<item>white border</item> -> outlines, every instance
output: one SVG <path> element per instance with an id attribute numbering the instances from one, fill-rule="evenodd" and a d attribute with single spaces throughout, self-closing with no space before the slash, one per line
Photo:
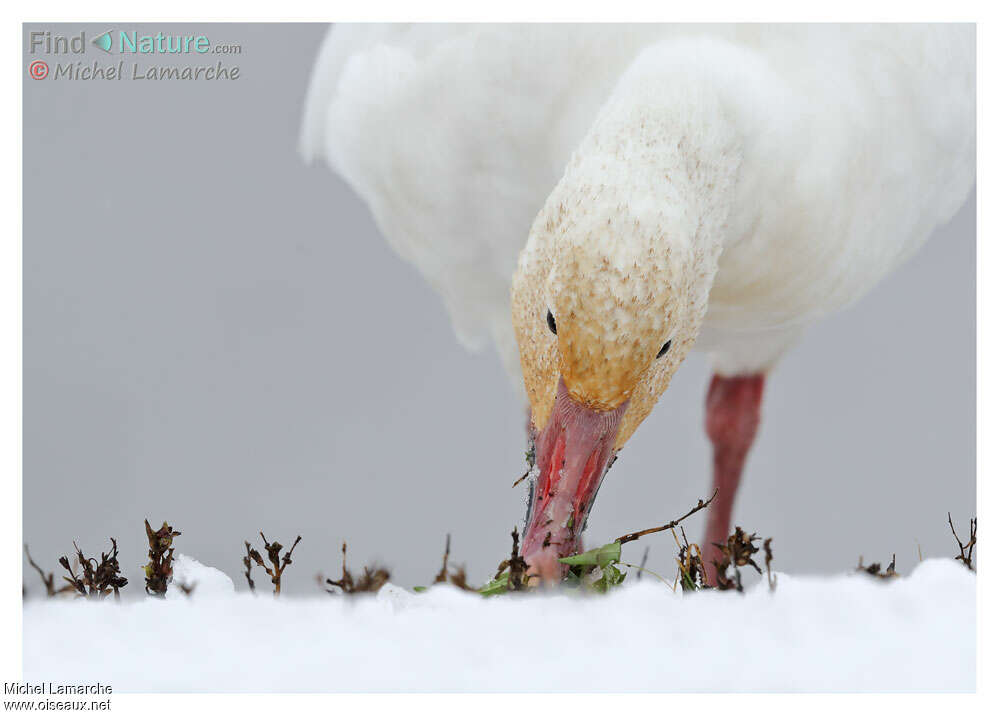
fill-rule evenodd
<path id="1" fill-rule="evenodd" d="M 984 208 L 996 205 L 990 171 L 997 165 L 991 127 L 995 127 L 996 45 L 999 40 L 988 3 L 958 0 L 891 2 L 840 0 L 832 4 L 767 0 L 700 2 L 587 2 L 545 3 L 538 0 L 506 0 L 488 5 L 442 0 L 337 2 L 286 2 L 251 7 L 247 3 L 177 0 L 152 11 L 121 0 L 87 3 L 85 17 L 78 2 L 58 0 L 39 7 L 5 8 L 4 79 L 7 97 L 16 97 L 16 114 L 3 113 L 7 140 L 4 145 L 6 217 L 13 226 L 0 251 L 0 462 L 6 482 L 0 522 L 3 562 L 0 566 L 0 609 L 3 615 L 0 657 L 0 681 L 19 680 L 21 672 L 21 336 L 21 158 L 22 22 L 163 21 L 444 21 L 864 21 L 971 21 L 979 23 L 978 56 L 979 112 L 978 163 L 978 513 L 983 526 L 979 556 L 979 693 L 974 697 L 913 695 L 809 697 L 771 695 L 706 697 L 698 695 L 530 695 L 526 696 L 354 695 L 115 695 L 111 709 L 117 713 L 174 714 L 193 708 L 232 709 L 245 714 L 352 710 L 487 714 L 542 710 L 582 713 L 641 711 L 730 710 L 741 714 L 799 712 L 804 706 L 809 712 L 902 710 L 914 714 L 980 707 L 993 692 L 995 618 L 983 606 L 994 593 L 989 554 L 992 492 L 981 475 L 994 471 L 990 448 L 996 433 L 990 407 L 996 394 L 996 381 L 987 367 L 999 365 L 995 331 L 996 291 L 985 268 L 995 267 L 995 243 L 981 238 L 994 236 L 995 221 Z"/>

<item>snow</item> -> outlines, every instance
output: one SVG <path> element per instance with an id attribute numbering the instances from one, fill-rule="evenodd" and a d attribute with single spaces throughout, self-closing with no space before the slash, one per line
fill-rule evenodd
<path id="1" fill-rule="evenodd" d="M 179 589 L 172 588 L 172 585 L 184 585 L 193 589 L 191 596 L 197 595 L 199 599 L 232 595 L 236 590 L 230 577 L 220 570 L 204 565 L 194 558 L 184 554 L 177 554 L 174 559 L 171 586 L 165 595 L 168 600 L 178 600 L 190 598 Z"/>
<path id="2" fill-rule="evenodd" d="M 180 557 L 174 578 L 199 584 L 190 598 L 92 602 L 60 599 L 29 601 L 24 607 L 24 678 L 29 681 L 109 682 L 116 692 L 431 691 L 968 691 L 975 690 L 975 576 L 953 560 L 926 560 L 907 577 L 883 581 L 860 574 L 831 577 L 797 577 L 781 573 L 774 594 L 762 583 L 745 592 L 676 594 L 656 579 L 632 580 L 607 596 L 582 597 L 565 593 L 484 598 L 442 584 L 418 594 L 390 583 L 375 596 L 297 598 L 233 592 L 231 579 L 191 558 Z"/>

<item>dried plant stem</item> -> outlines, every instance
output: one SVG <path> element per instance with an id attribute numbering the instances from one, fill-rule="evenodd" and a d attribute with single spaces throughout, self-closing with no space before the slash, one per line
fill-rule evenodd
<path id="1" fill-rule="evenodd" d="M 446 583 L 448 580 L 448 562 L 450 554 L 451 538 L 450 534 L 447 533 L 445 549 L 442 562 L 442 566 L 440 571 L 435 578 L 433 583 Z"/>
<path id="2" fill-rule="evenodd" d="M 255 593 L 255 583 L 252 578 L 251 574 L 254 561 L 253 556 L 254 551 L 248 541 L 245 541 L 246 556 L 242 560 L 245 570 L 244 575 L 247 581 L 250 591 Z"/>
<path id="3" fill-rule="evenodd" d="M 264 543 L 265 550 L 267 553 L 270 566 L 266 564 L 257 550 L 249 550 L 249 555 L 271 578 L 275 595 L 281 595 L 281 579 L 284 571 L 292 562 L 291 556 L 295 548 L 301 540 L 301 536 L 297 536 L 291 548 L 282 556 L 280 552 L 283 547 L 279 542 L 269 542 L 261 530 L 260 535 Z"/>
<path id="4" fill-rule="evenodd" d="M 704 509 L 710 505 L 717 495 L 718 491 L 717 488 L 712 496 L 707 501 L 700 499 L 695 507 L 682 516 L 664 525 L 627 534 L 615 540 L 623 544 L 636 540 L 646 535 L 673 529 L 686 519 L 699 511 Z"/>
<path id="5" fill-rule="evenodd" d="M 165 595 L 173 574 L 173 561 L 174 549 L 172 545 L 173 538 L 182 534 L 164 521 L 160 529 L 156 530 L 152 529 L 147 518 L 144 522 L 149 548 L 148 554 L 149 562 L 145 567 L 145 589 L 148 594 L 161 597 Z"/>
<path id="6" fill-rule="evenodd" d="M 360 577 L 356 579 L 347 567 L 346 555 L 347 551 L 347 545 L 345 541 L 342 545 L 342 575 L 340 580 L 325 579 L 326 584 L 339 589 L 343 594 L 376 593 L 388 582 L 390 575 L 387 569 L 380 567 L 365 567 Z M 330 594 L 337 594 L 336 589 L 325 589 Z"/>
<path id="7" fill-rule="evenodd" d="M 641 581 L 642 573 L 644 570 L 647 563 L 650 549 L 647 545 L 643 553 L 643 555 L 641 562 L 639 566 L 639 572 L 636 578 L 639 581 Z"/>
<path id="8" fill-rule="evenodd" d="M 958 544 L 960 551 L 960 555 L 956 556 L 955 560 L 962 562 L 970 571 L 975 571 L 972 561 L 973 552 L 974 548 L 977 543 L 977 518 L 971 518 L 969 539 L 967 543 L 963 543 L 957 534 L 952 520 L 950 512 L 948 512 L 948 521 L 953 535 Z"/>
<path id="9" fill-rule="evenodd" d="M 767 579 L 770 591 L 773 592 L 776 590 L 777 582 L 777 578 L 776 574 L 772 573 L 771 567 L 771 563 L 773 559 L 772 542 L 772 538 L 767 538 L 763 544 L 765 555 L 765 563 L 767 574 Z"/>
<path id="10" fill-rule="evenodd" d="M 120 589 L 129 582 L 120 572 L 117 542 L 111 537 L 112 548 L 110 552 L 101 554 L 101 561 L 85 557 L 75 541 L 76 560 L 82 571 L 81 575 L 77 575 L 70 565 L 68 558 L 64 556 L 59 559 L 59 564 L 71 575 L 63 578 L 78 595 L 93 598 L 102 598 L 113 593 L 116 599 L 120 599 Z"/>
<path id="11" fill-rule="evenodd" d="M 25 543 L 24 547 L 24 551 L 30 566 L 38 573 L 45 587 L 47 596 L 50 597 L 56 596 L 57 592 L 54 586 L 54 574 L 50 573 L 46 574 L 39 565 L 35 563 L 31 556 L 27 545 Z"/>

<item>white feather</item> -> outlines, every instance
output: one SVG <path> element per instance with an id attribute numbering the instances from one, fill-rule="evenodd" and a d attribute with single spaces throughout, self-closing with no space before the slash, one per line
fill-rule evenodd
<path id="1" fill-rule="evenodd" d="M 968 194 L 974 180 L 974 30 L 972 26 L 759 26 L 550 26 L 360 26 L 334 27 L 323 45 L 312 77 L 302 134 L 302 150 L 307 159 L 324 158 L 367 202 L 382 232 L 401 256 L 413 263 L 443 297 L 460 340 L 476 349 L 492 338 L 512 375 L 521 374 L 510 321 L 509 283 L 532 222 L 566 169 L 566 163 L 623 77 L 681 58 L 714 80 L 733 106 L 742 142 L 742 158 L 721 243 L 723 248 L 697 347 L 711 352 L 716 370 L 733 373 L 769 368 L 807 324 L 858 299 L 922 244 L 934 228 L 951 217 Z"/>

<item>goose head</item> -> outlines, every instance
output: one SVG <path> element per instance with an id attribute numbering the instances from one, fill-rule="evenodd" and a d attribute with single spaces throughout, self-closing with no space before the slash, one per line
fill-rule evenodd
<path id="1" fill-rule="evenodd" d="M 575 553 L 582 547 L 580 538 L 604 474 L 616 455 L 651 411 L 693 344 L 706 309 L 709 281 L 706 257 L 693 241 L 696 225 L 688 226 L 683 216 L 666 217 L 656 208 L 624 204 L 610 188 L 578 189 L 553 193 L 535 222 L 518 262 L 512 286 L 512 314 L 526 392 L 529 402 L 534 461 L 522 553 L 532 573 L 549 583 L 558 581 L 565 572 L 558 559 Z"/>

